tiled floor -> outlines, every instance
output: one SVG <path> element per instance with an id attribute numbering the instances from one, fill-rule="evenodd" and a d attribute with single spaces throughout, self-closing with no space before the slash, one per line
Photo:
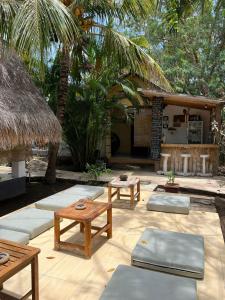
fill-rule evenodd
<path id="1" fill-rule="evenodd" d="M 198 280 L 197 284 L 199 300 L 221 300 L 225 299 L 225 249 L 218 216 L 216 213 L 210 212 L 191 211 L 189 216 L 146 211 L 146 202 L 151 192 L 142 185 L 142 200 L 138 203 L 133 211 L 129 209 L 129 203 L 124 202 L 115 204 L 116 208 L 113 209 L 113 238 L 109 240 L 105 238 L 101 237 L 97 239 L 94 245 L 94 254 L 90 260 L 85 259 L 75 253 L 58 251 L 53 251 L 53 228 L 31 241 L 30 245 L 41 248 L 41 252 L 39 256 L 40 280 L 40 300 L 98 300 L 105 286 L 111 277 L 114 270 L 120 264 L 130 265 L 130 254 L 140 235 L 146 227 L 159 228 L 165 230 L 169 230 L 183 232 L 188 232 L 203 235 L 205 239 L 205 248 L 206 252 L 205 263 L 205 275 L 204 280 Z M 29 269 L 27 268 L 15 276 L 4 285 L 5 289 L 13 291 L 20 295 L 26 292 L 29 285 L 30 277 Z M 74 229 L 65 234 L 65 238 L 80 239 L 82 238 L 77 229 Z M 100 201 L 107 201 L 107 190 L 104 195 L 100 197 Z M 98 219 L 98 223 L 104 221 L 104 215 Z M 123 208 L 118 208 L 121 204 Z"/>

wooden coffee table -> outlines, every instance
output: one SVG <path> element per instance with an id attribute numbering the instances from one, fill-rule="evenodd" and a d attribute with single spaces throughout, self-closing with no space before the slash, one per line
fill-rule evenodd
<path id="1" fill-rule="evenodd" d="M 0 240 L 0 252 L 7 252 L 10 256 L 9 261 L 2 265 L 0 265 L 0 290 L 3 288 L 3 283 L 10 278 L 30 264 L 31 264 L 31 289 L 26 295 L 21 298 L 26 300 L 31 294 L 33 300 L 39 300 L 39 289 L 38 266 L 38 254 L 40 253 L 40 249 L 4 240 Z M 0 299 L 6 299 L 7 295 L 2 292 L 0 292 Z M 15 299 L 17 298 L 10 297 L 10 299 Z"/>
<path id="2" fill-rule="evenodd" d="M 70 250 L 78 249 L 85 252 L 84 253 L 87 258 L 90 258 L 92 254 L 92 240 L 100 235 L 105 232 L 107 233 L 107 238 L 112 238 L 112 203 L 103 203 L 90 200 L 83 200 L 79 201 L 68 207 L 55 212 L 54 224 L 55 236 L 55 250 L 63 249 Z M 80 231 L 84 233 L 84 245 L 73 243 L 64 242 L 60 240 L 60 236 L 76 225 L 80 225 Z M 91 226 L 92 221 L 102 214 L 107 211 L 107 223 L 104 227 Z M 60 219 L 63 218 L 67 219 L 75 221 L 64 228 L 60 230 Z M 74 205 L 80 202 L 85 203 L 86 207 L 84 210 L 76 210 Z M 92 229 L 96 231 L 96 232 L 92 234 Z"/>
<path id="3" fill-rule="evenodd" d="M 121 181 L 119 177 L 118 177 L 114 179 L 108 184 L 108 202 L 111 203 L 113 199 L 113 198 L 116 194 L 117 199 L 120 199 L 120 196 L 127 197 L 131 198 L 130 199 L 130 206 L 133 210 L 134 206 L 134 202 L 136 198 L 138 202 L 139 200 L 140 202 L 140 180 L 139 178 L 131 177 L 127 177 L 129 178 L 125 181 Z M 129 189 L 131 193 L 127 194 L 121 194 L 120 191 L 121 188 Z M 113 192 L 113 188 L 117 190 Z M 135 187 L 137 188 L 136 193 L 135 191 Z"/>

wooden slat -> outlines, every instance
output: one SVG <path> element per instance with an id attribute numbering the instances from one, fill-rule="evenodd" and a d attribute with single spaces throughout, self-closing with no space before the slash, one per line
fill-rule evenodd
<path id="1" fill-rule="evenodd" d="M 109 224 L 106 225 L 96 232 L 97 233 L 92 234 L 92 239 L 93 239 L 101 235 L 101 234 L 109 229 L 111 225 Z"/>
<path id="2" fill-rule="evenodd" d="M 26 255 L 30 253 L 31 251 L 30 249 L 26 249 L 19 247 L 18 247 L 14 245 L 11 246 L 7 244 L 3 243 L 0 242 L 0 247 L 6 249 L 6 250 L 8 249 L 13 250 L 15 251 Z"/>
<path id="3" fill-rule="evenodd" d="M 60 241 L 60 243 L 59 247 L 63 249 L 74 250 L 74 249 L 78 249 L 82 251 L 84 251 L 85 248 L 84 245 L 81 245 L 76 243 L 72 243 L 64 242 Z"/>
<path id="4" fill-rule="evenodd" d="M 5 249 L 7 248 L 0 247 L 0 251 L 2 252 L 6 252 L 11 256 L 17 258 L 23 258 L 26 254 L 16 252 L 16 251 L 9 249 Z"/>
<path id="5" fill-rule="evenodd" d="M 66 232 L 77 225 L 81 223 L 78 222 L 76 221 L 70 224 L 64 228 L 60 230 L 60 235 L 64 234 Z"/>

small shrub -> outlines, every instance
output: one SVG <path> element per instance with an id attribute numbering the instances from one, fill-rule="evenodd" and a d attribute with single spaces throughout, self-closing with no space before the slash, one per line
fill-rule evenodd
<path id="1" fill-rule="evenodd" d="M 87 174 L 90 179 L 95 180 L 97 181 L 100 176 L 104 174 L 107 174 L 111 172 L 111 169 L 106 168 L 106 164 L 102 162 L 98 162 L 95 164 L 86 164 L 86 170 L 85 174 Z"/>

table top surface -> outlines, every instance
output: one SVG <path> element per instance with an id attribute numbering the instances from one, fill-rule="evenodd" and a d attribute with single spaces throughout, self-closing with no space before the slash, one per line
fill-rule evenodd
<path id="1" fill-rule="evenodd" d="M 107 210 L 112 208 L 112 204 L 110 203 L 105 203 L 94 201 L 87 199 L 85 200 L 81 200 L 76 202 L 68 207 L 61 209 L 56 212 L 55 211 L 55 216 L 62 218 L 65 218 L 77 221 L 91 221 L 103 213 Z M 84 203 L 86 207 L 85 209 L 81 210 L 75 209 L 75 205 L 79 204 L 80 203 Z"/>
<path id="2" fill-rule="evenodd" d="M 20 244 L 5 240 L 0 240 L 0 252 L 4 252 L 9 254 L 9 261 L 3 264 L 0 264 L 0 283 L 2 283 L 14 275 L 19 271 L 29 264 L 34 257 L 40 253 L 40 249 Z"/>
<path id="3" fill-rule="evenodd" d="M 123 188 L 124 186 L 124 188 L 136 185 L 137 184 L 140 182 L 140 178 L 134 177 L 127 177 L 129 178 L 125 181 L 121 181 L 120 178 L 121 177 L 118 177 L 114 178 L 110 183 L 109 181 L 109 186 L 114 187 L 119 187 Z"/>

